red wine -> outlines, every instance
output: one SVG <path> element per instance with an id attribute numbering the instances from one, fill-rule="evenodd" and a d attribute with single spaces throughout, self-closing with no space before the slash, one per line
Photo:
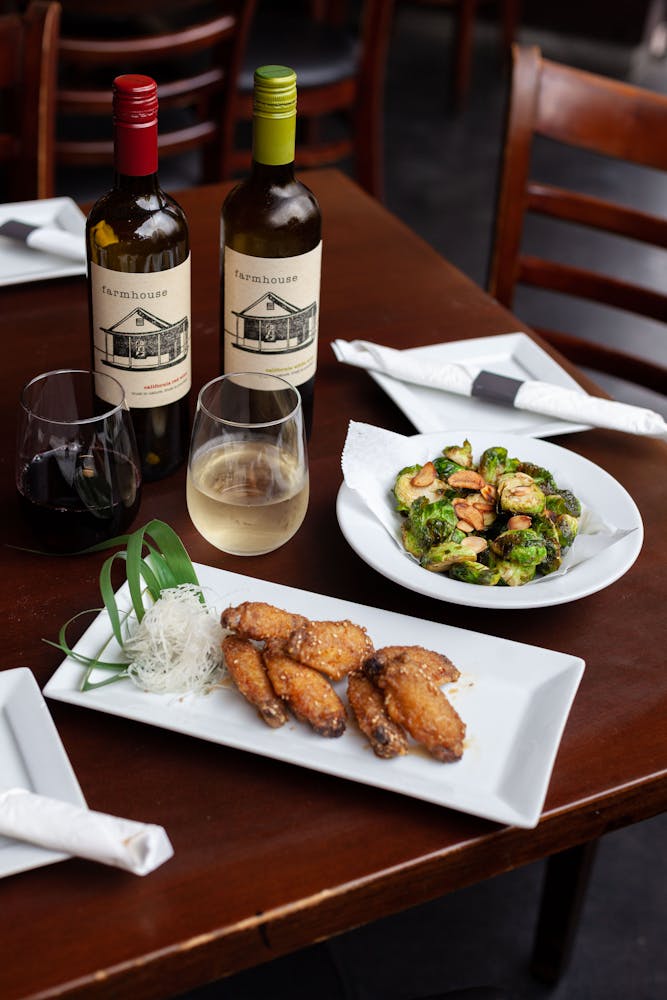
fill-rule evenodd
<path id="1" fill-rule="evenodd" d="M 123 532 L 128 528 L 137 513 L 140 497 L 140 475 L 134 464 L 121 454 L 107 451 L 97 451 L 84 455 L 72 447 L 39 453 L 23 468 L 19 484 L 19 498 L 22 510 L 37 539 L 47 550 L 59 552 L 76 552 Z"/>
<path id="2" fill-rule="evenodd" d="M 88 279 L 93 369 L 112 375 L 122 383 L 131 413 L 145 482 L 159 479 L 176 469 L 187 456 L 189 441 L 189 394 L 191 379 L 190 258 L 187 220 L 180 206 L 160 188 L 157 172 L 157 86 L 150 77 L 130 74 L 115 78 L 113 90 L 115 176 L 114 187 L 94 204 L 87 221 Z"/>

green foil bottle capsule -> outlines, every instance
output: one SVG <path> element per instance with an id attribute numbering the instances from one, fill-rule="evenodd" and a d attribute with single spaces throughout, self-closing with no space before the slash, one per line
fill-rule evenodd
<path id="1" fill-rule="evenodd" d="M 280 65 L 266 65 L 255 70 L 253 100 L 253 154 L 250 174 L 227 195 L 221 213 L 221 372 L 260 371 L 282 376 L 298 388 L 302 397 L 307 434 L 312 427 L 318 334 L 321 260 L 321 214 L 315 195 L 295 176 L 294 168 L 297 103 L 297 79 L 294 70 Z"/>

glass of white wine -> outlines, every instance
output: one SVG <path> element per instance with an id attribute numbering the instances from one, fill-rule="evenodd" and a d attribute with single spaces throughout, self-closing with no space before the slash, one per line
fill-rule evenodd
<path id="1" fill-rule="evenodd" d="M 301 400 L 298 390 L 281 378 L 263 373 L 240 372 L 221 376 L 207 383 L 199 393 L 192 434 L 187 477 L 187 505 L 190 516 L 198 532 L 215 547 L 228 554 L 252 556 L 270 552 L 287 542 L 297 531 L 305 517 L 309 495 L 308 457 Z"/>

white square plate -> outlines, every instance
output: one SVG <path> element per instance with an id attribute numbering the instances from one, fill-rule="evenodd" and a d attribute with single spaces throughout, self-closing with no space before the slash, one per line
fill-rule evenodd
<path id="1" fill-rule="evenodd" d="M 537 437 L 545 437 L 587 429 L 586 425 L 573 423 L 485 401 L 399 381 L 387 375 L 369 371 L 372 376 L 421 433 L 454 427 L 465 427 L 470 431 L 492 429 Z M 583 392 L 578 383 L 548 354 L 524 333 L 514 333 L 407 349 L 404 354 L 429 362 L 462 364 L 473 377 L 485 370 L 524 381 L 534 379 Z"/>
<path id="2" fill-rule="evenodd" d="M 365 626 L 376 647 L 393 644 L 417 644 L 446 653 L 462 672 L 459 680 L 444 689 L 468 727 L 463 758 L 455 763 L 439 763 L 416 747 L 404 757 L 388 760 L 377 759 L 351 720 L 342 738 L 321 738 L 304 724 L 292 720 L 280 729 L 270 729 L 235 689 L 226 683 L 204 696 L 158 695 L 144 693 L 127 679 L 86 693 L 79 691 L 83 668 L 67 657 L 44 688 L 48 697 L 132 719 L 400 793 L 504 823 L 533 828 L 539 820 L 558 746 L 585 664 L 580 658 L 262 581 L 200 565 L 195 567 L 210 604 L 218 611 L 247 600 L 264 601 L 317 620 L 351 620 Z M 106 612 L 100 613 L 75 647 L 75 652 L 93 657 L 108 640 L 111 630 Z M 126 585 L 119 591 L 121 607 L 129 604 Z M 105 648 L 104 659 L 112 659 L 114 643 Z M 335 685 L 345 701 L 345 681 Z"/>
<path id="3" fill-rule="evenodd" d="M 0 671 L 0 788 L 22 787 L 36 793 L 79 805 L 85 806 L 84 798 L 47 706 L 31 671 L 25 667 Z M 16 873 L 64 859 L 67 855 L 0 836 L 0 877 Z"/>
<path id="4" fill-rule="evenodd" d="M 86 274 L 86 265 L 60 256 L 36 250 L 8 238 L 0 236 L 0 287 L 33 281 Z M 0 204 L 0 224 L 10 220 L 15 220 L 32 225 L 55 224 L 69 232 L 83 234 L 85 230 L 85 217 L 72 198 L 63 197 L 23 202 Z"/>

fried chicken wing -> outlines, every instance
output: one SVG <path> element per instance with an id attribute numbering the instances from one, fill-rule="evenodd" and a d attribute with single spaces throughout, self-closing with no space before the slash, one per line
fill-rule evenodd
<path id="1" fill-rule="evenodd" d="M 308 623 L 308 619 L 301 615 L 291 613 L 263 602 L 246 601 L 235 607 L 228 607 L 221 614 L 221 625 L 233 631 L 243 638 L 268 641 L 285 640 L 293 630 Z"/>
<path id="2" fill-rule="evenodd" d="M 438 685 L 457 680 L 461 673 L 447 656 L 416 645 L 402 646 L 385 646 L 373 653 L 371 659 L 377 661 L 376 672 L 391 662 L 401 662 L 414 671 L 429 677 Z M 372 666 L 370 670 L 372 675 Z"/>
<path id="3" fill-rule="evenodd" d="M 339 680 L 353 670 L 360 668 L 364 660 L 373 653 L 373 644 L 365 628 L 348 621 L 310 621 L 293 629 L 285 643 L 285 651 L 297 661 L 321 672 L 335 680 Z"/>
<path id="4" fill-rule="evenodd" d="M 257 710 L 262 719 L 273 728 L 278 728 L 288 721 L 289 715 L 283 703 L 276 695 L 269 680 L 260 651 L 248 640 L 228 635 L 222 642 L 222 650 L 227 668 L 239 691 Z"/>
<path id="5" fill-rule="evenodd" d="M 456 761 L 462 756 L 466 726 L 432 677 L 422 671 L 417 671 L 399 657 L 383 666 L 376 660 L 368 660 L 364 668 L 383 691 L 388 714 L 394 721 L 401 725 L 437 759 L 443 761 Z"/>
<path id="6" fill-rule="evenodd" d="M 277 695 L 284 700 L 297 718 L 310 724 L 318 734 L 327 737 L 340 737 L 346 729 L 346 712 L 343 704 L 326 677 L 311 668 L 298 663 L 285 653 L 278 642 L 268 643 L 263 655 L 264 661 L 270 681 Z"/>
<path id="7" fill-rule="evenodd" d="M 348 675 L 347 696 L 350 707 L 360 729 L 368 739 L 371 747 L 376 756 L 387 759 L 407 754 L 408 744 L 405 732 L 388 714 L 382 693 L 374 683 L 361 671 L 353 671 Z"/>

